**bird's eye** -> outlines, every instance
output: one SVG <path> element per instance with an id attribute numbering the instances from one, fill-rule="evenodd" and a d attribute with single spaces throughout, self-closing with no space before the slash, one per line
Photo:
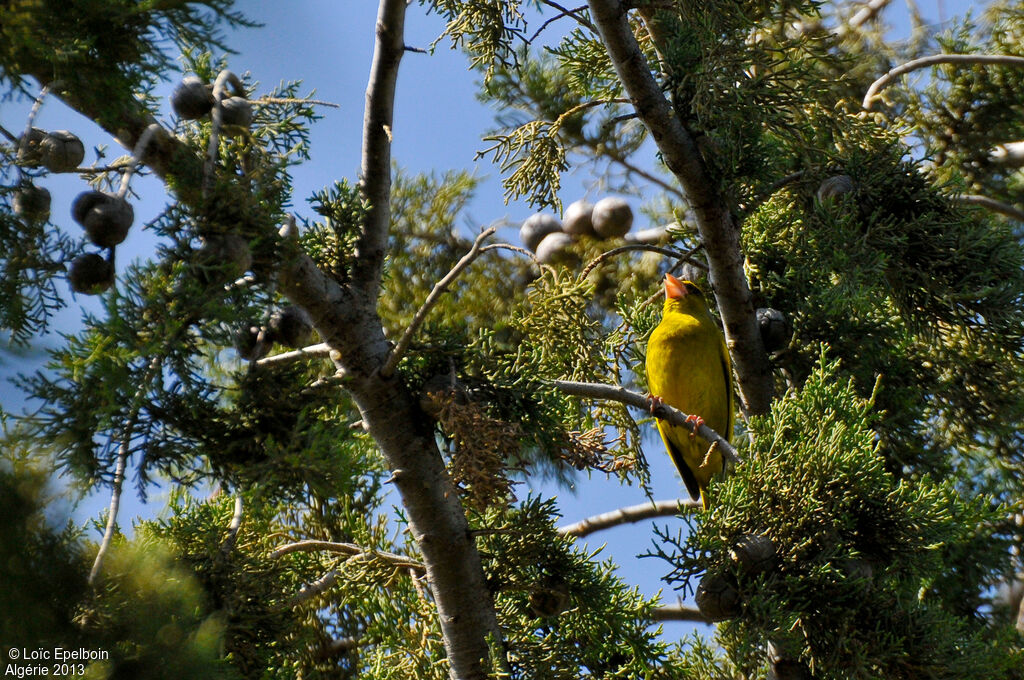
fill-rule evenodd
<path id="1" fill-rule="evenodd" d="M 690 282 L 685 282 L 684 286 L 686 290 L 687 294 L 696 294 L 700 295 L 702 292 L 696 285 Z"/>

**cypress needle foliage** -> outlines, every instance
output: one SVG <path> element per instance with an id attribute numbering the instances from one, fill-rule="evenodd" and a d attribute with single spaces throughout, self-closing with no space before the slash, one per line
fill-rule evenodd
<path id="1" fill-rule="evenodd" d="M 485 566 L 501 622 L 505 629 L 513 678 L 576 678 L 589 675 L 611 678 L 643 677 L 656 668 L 668 678 L 676 671 L 676 660 L 668 645 L 656 639 L 654 630 L 647 625 L 653 603 L 615 577 L 613 563 L 596 561 L 596 554 L 586 554 L 573 547 L 571 539 L 557 535 L 551 521 L 558 516 L 553 502 L 532 498 L 504 514 L 490 513 L 482 519 L 485 527 L 497 527 L 482 538 Z"/>
<path id="2" fill-rule="evenodd" d="M 1024 86 L 1024 76 L 1020 68 L 998 65 L 980 67 L 941 65 L 932 69 L 929 85 L 919 91 L 896 87 L 891 95 L 895 102 L 906 107 L 906 118 L 934 161 L 936 174 L 944 181 L 954 182 L 965 194 L 980 194 L 1021 208 L 1020 190 L 1023 179 L 1019 169 L 996 163 L 990 154 L 997 145 L 1024 139 L 1024 122 L 1019 104 L 1011 94 Z M 1017 3 L 995 3 L 974 17 L 957 22 L 938 39 L 937 51 L 962 54 L 989 54 L 1024 56 L 1020 38 L 1024 30 L 1024 14 Z"/>
<path id="3" fill-rule="evenodd" d="M 4 528 L 0 535 L 0 573 L 4 586 L 0 591 L 0 633 L 10 647 L 35 648 L 40 645 L 77 642 L 81 634 L 75 625 L 76 606 L 86 594 L 86 562 L 78 531 L 69 526 L 63 531 L 58 530 L 44 514 L 48 502 L 45 473 L 29 464 L 31 452 L 24 439 L 9 436 L 0 463 L 0 510 L 4 518 Z"/>
<path id="4" fill-rule="evenodd" d="M 168 185 L 170 205 L 145 227 L 160 243 L 132 264 L 118 253 L 118 278 L 82 331 L 65 337 L 46 371 L 20 379 L 38 407 L 1 440 L 6 451 L 45 450 L 81 489 L 124 484 L 124 493 L 169 492 L 161 518 L 133 523 L 121 515 L 92 588 L 85 585 L 103 517 L 88 532 L 51 530 L 42 519 L 39 479 L 0 463 L 0 505 L 10 525 L 0 535 L 1 606 L 32 620 L 0 623 L 15 644 L 110 648 L 113 658 L 88 670 L 97 677 L 442 678 L 458 674 L 460 647 L 474 644 L 496 678 L 782 678 L 780 658 L 818 678 L 1023 678 L 1018 604 L 1006 595 L 1020 575 L 1024 405 L 1024 252 L 1015 218 L 962 205 L 958 193 L 982 193 L 1018 207 L 1022 174 L 992 157 L 992 147 L 1021 138 L 1020 69 L 939 67 L 919 95 L 908 82 L 889 85 L 890 107 L 865 115 L 857 104 L 869 82 L 898 61 L 936 50 L 1021 54 L 1022 12 L 1009 3 L 942 36 L 889 44 L 882 23 L 851 24 L 856 6 L 802 0 L 621 3 L 626 34 L 613 37 L 603 12 L 532 0 L 388 1 L 382 13 L 437 12 L 447 23 L 441 38 L 465 50 L 485 101 L 502 107 L 480 153 L 496 161 L 509 197 L 557 209 L 563 203 L 562 172 L 585 164 L 598 173 L 587 199 L 612 191 L 642 199 L 637 228 L 675 223 L 656 249 L 639 243 L 636 231 L 621 241 L 579 238 L 555 267 L 489 241 L 428 311 L 424 303 L 501 211 L 476 207 L 481 175 L 467 171 L 413 174 L 393 165 L 389 197 L 380 183 L 385 138 L 375 129 L 358 179 L 324 177 L 311 198 L 296 196 L 290 171 L 310 156 L 310 127 L 319 118 L 295 81 L 266 91 L 247 75 L 240 86 L 255 108 L 247 134 L 221 136 L 210 168 L 211 120 L 176 120 L 141 160 Z M 777 396 L 770 414 L 747 422 L 752 440 L 733 475 L 712 485 L 713 511 L 667 521 L 654 570 L 686 593 L 736 593 L 739 604 L 714 639 L 663 640 L 652 620 L 665 615 L 598 552 L 586 552 L 555 528 L 558 507 L 536 490 L 537 479 L 572 482 L 596 499 L 612 476 L 650 492 L 642 435 L 654 429 L 620 403 L 570 397 L 554 386 L 559 379 L 617 384 L 643 391 L 644 343 L 660 316 L 660 280 L 687 257 L 711 271 L 732 336 L 738 308 L 772 307 L 793 323 L 793 340 L 770 358 Z M 208 84 L 227 66 L 220 30 L 249 24 L 227 2 L 29 1 L 0 8 L 0 82 L 11 97 L 60 78 L 56 96 L 121 139 L 131 139 L 165 108 L 151 97 L 155 83 L 178 71 L 166 46 L 181 48 L 183 70 Z M 26 342 L 62 303 L 55 277 L 83 248 L 57 223 L 29 219 L 14 209 L 14 191 L 48 172 L 22 166 L 10 132 L 0 144 L 0 327 Z M 292 352 L 271 321 L 288 304 L 308 312 L 333 351 Z M 610 46 L 616 38 L 651 77 L 623 83 Z M 647 103 L 660 94 L 676 119 L 667 129 L 647 128 Z M 744 561 L 740 547 L 766 539 L 775 555 Z M 399 42 L 381 41 L 379 68 L 398 63 Z M 120 173 L 100 170 L 90 185 L 115 191 Z M 839 176 L 847 193 L 818 194 L 823 181 Z M 370 120 L 393 103 L 375 88 L 377 73 Z M 480 629 L 459 632 L 459 618 L 479 615 Z M 752 348 L 733 341 L 734 358 L 751 359 Z M 387 354 L 398 346 L 402 357 L 392 373 Z M 736 295 L 743 276 L 754 299 Z M 455 602 L 455 620 L 437 613 Z M 294 221 L 299 238 L 278 231 Z"/>
<path id="5" fill-rule="evenodd" d="M 809 666 L 819 678 L 896 678 L 1019 677 L 1019 654 L 1007 639 L 993 638 L 972 612 L 965 611 L 961 590 L 942 591 L 933 579 L 953 552 L 971 549 L 974 568 L 994 577 L 1004 576 L 1010 567 L 1000 518 L 1005 510 L 978 499 L 962 498 L 949 482 L 899 480 L 886 470 L 871 428 L 876 417 L 872 403 L 858 396 L 852 384 L 838 378 L 838 363 L 821 358 L 801 390 L 777 401 L 770 416 L 749 421 L 755 443 L 747 463 L 718 488 L 718 502 L 712 512 L 687 521 L 692 533 L 685 543 L 666 534 L 674 570 L 668 580 L 693 589 L 695 576 L 704 572 L 731 580 L 743 604 L 738 617 L 720 626 L 719 637 L 731 662 L 743 675 L 755 674 L 764 661 L 763 645 L 769 640 Z M 742 536 L 767 536 L 776 548 L 775 562 L 761 573 L 745 571 L 727 555 Z"/>
<path id="6" fill-rule="evenodd" d="M 13 204 L 15 195 L 24 185 L 26 178 L 13 172 L 13 161 L 16 151 L 9 147 L 0 147 L 0 244 L 0 327 L 10 331 L 12 343 L 25 345 L 32 336 L 47 330 L 52 315 L 65 306 L 66 302 L 60 293 L 58 280 L 64 276 L 65 262 L 69 262 L 80 249 L 68 235 L 50 229 L 48 220 L 36 221 L 15 215 Z"/>
<path id="7" fill-rule="evenodd" d="M 847 133 L 835 140 L 834 164 L 794 188 L 783 190 L 746 219 L 744 235 L 752 284 L 761 305 L 786 310 L 794 322 L 796 340 L 777 362 L 800 379 L 813 366 L 815 342 L 827 342 L 843 361 L 841 370 L 854 376 L 862 396 L 869 395 L 877 375 L 885 376 L 876 400 L 885 414 L 879 424 L 892 469 L 920 465 L 937 472 L 946 468 L 950 447 L 962 452 L 974 448 L 978 433 L 998 433 L 1020 422 L 1021 401 L 1001 383 L 990 380 L 991 371 L 1006 368 L 1010 385 L 1021 364 L 1024 286 L 1024 256 L 1007 226 L 955 205 L 930 182 L 923 169 L 904 159 L 901 146 L 872 127 L 851 121 Z M 823 203 L 813 196 L 821 179 L 840 172 L 853 178 L 856 191 Z M 938 440 L 933 418 L 940 418 L 962 434 L 959 438 Z M 1000 419 L 993 418 L 993 407 L 969 408 L 967 404 L 999 404 Z M 944 437 L 953 432 L 941 427 Z"/>
<path id="8" fill-rule="evenodd" d="M 470 249 L 472 240 L 482 227 L 466 211 L 467 205 L 474 197 L 481 179 L 463 171 L 414 175 L 397 168 L 393 181 L 391 205 L 394 226 L 389 235 L 389 248 L 385 284 L 388 292 L 381 300 L 378 308 L 390 337 L 397 337 L 408 324 L 435 286 Z M 523 298 L 523 283 L 531 278 L 530 264 L 521 259 L 504 257 L 501 252 L 482 253 L 465 272 L 450 284 L 431 314 L 418 344 L 428 351 L 431 344 L 444 345 L 447 338 L 460 338 L 459 342 L 483 329 L 495 329 L 504 334 L 508 326 L 508 316 L 513 305 Z M 482 289 L 487 289 L 488 295 L 475 294 Z"/>

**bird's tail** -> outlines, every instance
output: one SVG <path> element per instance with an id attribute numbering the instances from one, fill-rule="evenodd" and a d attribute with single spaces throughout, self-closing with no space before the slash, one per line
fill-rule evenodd
<path id="1" fill-rule="evenodd" d="M 707 486 L 700 486 L 700 500 L 702 504 L 703 511 L 708 511 L 710 507 L 710 501 L 709 490 Z"/>

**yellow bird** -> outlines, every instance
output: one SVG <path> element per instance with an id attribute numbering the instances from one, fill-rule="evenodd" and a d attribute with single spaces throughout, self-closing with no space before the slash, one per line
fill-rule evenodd
<path id="1" fill-rule="evenodd" d="M 691 281 L 681 281 L 667 273 L 665 281 L 665 300 L 662 320 L 652 333 L 647 344 L 646 369 L 649 389 L 652 396 L 688 414 L 697 425 L 704 423 L 728 441 L 731 437 L 734 421 L 734 399 L 729 355 L 721 332 L 709 311 L 702 292 Z M 692 498 L 700 498 L 705 511 L 710 505 L 708 490 L 711 478 L 722 470 L 722 455 L 716 448 L 709 453 L 710 444 L 686 428 L 658 420 L 657 425 L 664 443 Z"/>

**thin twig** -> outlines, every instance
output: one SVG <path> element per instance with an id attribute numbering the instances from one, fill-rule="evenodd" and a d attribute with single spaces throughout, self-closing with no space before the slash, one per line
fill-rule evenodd
<path id="1" fill-rule="evenodd" d="M 588 109 L 615 103 L 622 104 L 629 104 L 630 100 L 623 98 L 611 98 L 605 99 L 589 100 L 568 109 L 560 114 L 554 122 L 554 125 L 560 127 L 564 122 L 564 120 L 570 117 Z"/>
<path id="2" fill-rule="evenodd" d="M 225 555 L 232 551 L 237 540 L 237 536 L 240 529 L 243 517 L 243 500 L 242 496 L 239 492 L 235 498 L 233 515 L 228 528 L 228 534 L 221 546 L 221 550 Z"/>
<path id="3" fill-rule="evenodd" d="M 112 488 L 107 520 L 104 533 L 87 580 L 89 584 L 93 584 L 101 569 L 105 557 L 112 543 L 120 501 L 127 462 L 131 447 L 132 432 L 135 426 L 141 407 L 141 400 L 147 389 L 150 381 L 161 365 L 161 357 L 157 356 L 152 359 L 147 371 L 133 397 L 131 404 L 131 412 L 127 419 L 121 435 Z"/>
<path id="4" fill-rule="evenodd" d="M 1 125 L 0 126 L 0 133 L 9 140 L 12 144 L 17 145 L 19 141 L 18 137 Z"/>
<path id="5" fill-rule="evenodd" d="M 223 98 L 226 87 L 230 83 L 238 91 L 240 95 L 244 95 L 244 88 L 240 80 L 230 71 L 225 69 L 218 74 L 213 87 L 214 106 L 211 112 L 211 131 L 204 168 L 202 185 L 205 198 L 213 184 L 213 177 L 219 150 L 219 138 L 222 125 Z"/>
<path id="6" fill-rule="evenodd" d="M 1024 67 L 1024 57 L 1005 55 L 979 54 L 938 54 L 912 60 L 889 70 L 886 74 L 876 80 L 869 86 L 862 103 L 862 108 L 866 111 L 871 110 L 873 104 L 880 91 L 896 78 L 912 71 L 941 64 L 979 64 Z"/>
<path id="7" fill-rule="evenodd" d="M 143 131 L 135 145 L 132 152 L 132 157 L 129 166 L 122 176 L 117 198 L 124 199 L 127 194 L 131 179 L 141 162 L 142 156 L 151 141 L 156 133 L 161 130 L 161 126 L 157 123 L 152 123 Z"/>
<path id="8" fill-rule="evenodd" d="M 608 155 L 611 161 L 620 165 L 628 171 L 641 177 L 659 186 L 667 191 L 680 197 L 686 199 L 685 193 L 677 186 L 671 184 L 651 173 L 635 165 L 623 157 L 616 155 Z"/>
<path id="9" fill-rule="evenodd" d="M 406 568 L 425 573 L 425 567 L 423 563 L 410 557 L 393 553 L 365 548 L 356 544 L 314 540 L 310 539 L 284 545 L 272 552 L 270 558 L 277 558 L 293 552 L 315 552 L 319 551 L 332 552 L 358 557 L 364 560 L 379 559 L 399 568 Z"/>
<path id="10" fill-rule="evenodd" d="M 100 174 L 115 172 L 122 173 L 127 171 L 132 165 L 131 161 L 123 161 L 119 163 L 103 166 L 85 166 L 76 168 L 66 172 L 77 174 L 87 175 Z"/>
<path id="11" fill-rule="evenodd" d="M 698 245 L 688 251 L 682 252 L 672 249 L 646 244 L 628 244 L 630 245 L 621 246 L 605 252 L 593 259 L 582 271 L 580 275 L 581 279 L 586 278 L 592 270 L 606 260 L 624 252 L 637 251 L 646 251 L 658 253 L 678 260 L 682 262 L 690 261 L 698 267 L 702 267 L 706 269 L 706 265 L 702 265 L 691 260 L 692 255 L 702 246 Z"/>
<path id="12" fill-rule="evenodd" d="M 858 28 L 864 24 L 876 18 L 881 12 L 892 0 L 871 0 L 850 18 L 848 24 L 854 28 Z"/>
<path id="13" fill-rule="evenodd" d="M 593 24 L 577 13 L 586 7 L 570 10 L 552 0 L 539 0 L 544 4 L 560 11 L 561 13 L 558 18 L 561 16 L 569 15 L 576 19 L 579 24 L 587 28 L 597 35 L 598 31 Z"/>
<path id="14" fill-rule="evenodd" d="M 346 380 L 346 374 L 344 370 L 339 369 L 333 374 L 318 378 L 304 388 L 298 393 L 302 396 L 308 396 L 318 390 L 324 388 L 337 386 Z M 360 419 L 359 423 L 363 423 Z"/>
<path id="15" fill-rule="evenodd" d="M 518 253 L 526 256 L 540 266 L 545 266 L 539 261 L 534 253 L 525 248 L 507 243 L 496 243 L 481 247 L 480 252 L 482 253 L 493 250 L 503 249 Z"/>
<path id="16" fill-rule="evenodd" d="M 1004 203 L 983 195 L 961 195 L 954 198 L 959 202 L 967 204 L 981 206 L 1019 221 L 1024 221 L 1024 210 L 1019 209 L 1012 205 Z"/>
<path id="17" fill-rule="evenodd" d="M 652 621 L 656 622 L 671 621 L 687 621 L 712 625 L 713 622 L 701 613 L 698 609 L 679 604 L 677 605 L 669 605 L 653 608 L 650 613 Z"/>
<path id="18" fill-rule="evenodd" d="M 111 545 L 116 524 L 116 518 L 118 513 L 127 459 L 130 447 L 130 428 L 124 435 L 119 447 L 114 476 L 106 526 L 104 533 L 88 577 L 88 584 L 93 584 L 102 566 L 105 556 Z"/>
<path id="19" fill-rule="evenodd" d="M 299 349 L 267 357 L 262 358 L 256 361 L 255 365 L 261 367 L 292 363 L 303 359 L 322 358 L 330 357 L 331 347 L 326 343 L 319 343 Z"/>
<path id="20" fill-rule="evenodd" d="M 578 13 L 587 9 L 586 5 L 571 9 L 562 8 L 555 3 L 551 2 L 544 3 L 560 9 L 559 13 L 545 21 L 531 37 L 526 42 L 531 45 L 536 39 L 549 25 L 562 18 L 568 16 L 572 16 L 580 24 L 586 26 L 596 33 L 595 28 Z"/>
<path id="21" fill-rule="evenodd" d="M 645 410 L 659 419 L 668 421 L 670 424 L 686 428 L 706 440 L 709 444 L 716 445 L 724 458 L 735 465 L 743 462 L 735 449 L 728 441 L 705 424 L 695 427 L 695 423 L 688 420 L 689 415 L 665 403 L 615 385 L 558 380 L 551 384 L 564 393 L 587 398 L 617 401 L 624 404 Z"/>
<path id="22" fill-rule="evenodd" d="M 692 499 L 674 499 L 644 503 L 617 509 L 612 511 L 592 516 L 571 524 L 559 527 L 558 531 L 560 535 L 581 538 L 596 532 L 625 524 L 635 523 L 649 519 L 679 515 L 682 508 L 701 509 L 701 501 Z"/>
<path id="23" fill-rule="evenodd" d="M 340 108 L 339 104 L 329 102 L 320 100 L 304 98 L 286 98 L 265 96 L 251 101 L 253 105 L 274 104 L 306 104 L 336 108 Z"/>
<path id="24" fill-rule="evenodd" d="M 331 570 L 315 581 L 305 586 L 279 606 L 277 609 L 281 610 L 293 608 L 317 596 L 330 589 L 337 582 L 339 574 L 336 570 Z"/>
<path id="25" fill-rule="evenodd" d="M 482 242 L 497 231 L 491 227 L 481 231 L 470 249 L 441 280 L 436 283 L 424 302 L 417 311 L 409 325 L 390 354 L 380 373 L 385 378 L 390 377 L 407 350 L 411 341 L 433 307 L 446 291 L 448 287 L 481 253 Z"/>

